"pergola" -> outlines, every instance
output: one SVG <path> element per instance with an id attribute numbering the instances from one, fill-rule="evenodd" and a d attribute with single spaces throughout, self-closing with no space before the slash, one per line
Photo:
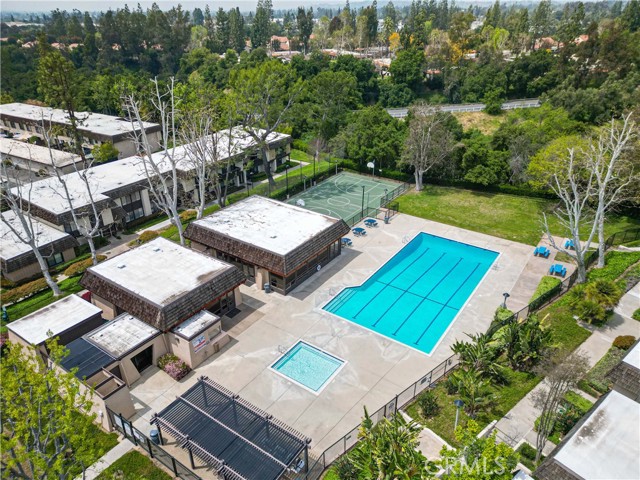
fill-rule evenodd
<path id="1" fill-rule="evenodd" d="M 163 430 L 176 439 L 182 448 L 188 450 L 192 466 L 195 469 L 194 456 L 214 468 L 222 478 L 234 480 L 276 480 L 288 471 L 306 471 L 308 463 L 308 445 L 311 440 L 203 375 L 196 384 L 159 413 L 153 416 L 151 423 L 156 425 L 161 439 Z"/>

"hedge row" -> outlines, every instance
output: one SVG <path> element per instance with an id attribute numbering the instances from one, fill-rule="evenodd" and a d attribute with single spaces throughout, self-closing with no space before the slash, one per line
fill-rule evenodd
<path id="1" fill-rule="evenodd" d="M 89 268 L 94 264 L 92 258 L 87 258 L 87 259 L 74 263 L 64 270 L 64 274 L 68 277 L 72 277 L 77 276 L 82 274 Z M 107 257 L 103 255 L 97 255 L 97 259 L 98 263 L 104 261 Z"/>
<path id="2" fill-rule="evenodd" d="M 13 303 L 18 300 L 28 297 L 44 289 L 48 288 L 45 278 L 39 278 L 8 291 L 2 294 L 2 302 L 4 305 Z"/>

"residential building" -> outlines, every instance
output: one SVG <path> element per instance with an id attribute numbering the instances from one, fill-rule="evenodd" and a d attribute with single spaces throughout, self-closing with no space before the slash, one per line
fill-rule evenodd
<path id="1" fill-rule="evenodd" d="M 269 285 L 271 289 L 284 294 L 288 293 L 339 255 L 341 251 L 341 237 L 351 231 L 344 221 L 271 199 L 253 196 L 216 212 L 189 225 L 185 233 L 186 238 L 191 240 L 193 248 L 235 265 L 252 281 L 257 282 L 259 286 Z"/>
<path id="2" fill-rule="evenodd" d="M 24 228 L 21 220 L 11 211 L 7 211 L 2 214 L 4 221 L 0 221 L 0 240 L 2 244 L 0 251 L 0 261 L 2 276 L 13 282 L 17 282 L 36 277 L 41 275 L 41 268 L 31 246 L 21 240 L 10 228 L 5 221 L 11 225 L 22 238 L 24 238 Z M 75 248 L 77 242 L 72 236 L 35 219 L 31 219 L 31 227 L 37 239 L 38 249 L 50 267 L 72 260 L 76 257 Z"/>
<path id="3" fill-rule="evenodd" d="M 84 169 L 81 156 L 64 151 L 52 149 L 42 146 L 12 139 L 4 138 L 0 138 L 0 157 L 3 162 L 9 162 L 23 170 L 28 170 L 35 173 L 39 176 L 49 176 L 55 174 L 54 166 L 58 168 L 63 174 L 71 173 L 77 169 Z"/>
<path id="4" fill-rule="evenodd" d="M 618 479 L 640 479 L 640 343 L 636 342 L 620 363 L 608 374 L 613 383 L 613 389 L 599 399 L 593 407 L 563 439 L 535 472 L 536 479 L 545 480 Z"/>
<path id="5" fill-rule="evenodd" d="M 55 147 L 64 150 L 73 142 L 68 130 L 71 125 L 67 112 L 62 109 L 44 107 L 21 103 L 0 104 L 0 128 L 6 132 L 21 139 L 33 137 L 44 139 L 44 130 L 52 130 L 52 139 L 55 143 Z M 134 137 L 140 133 L 140 128 L 129 120 L 119 117 L 89 112 L 76 112 L 75 116 L 79 122 L 78 129 L 82 136 L 83 146 L 88 150 L 97 145 L 108 142 L 112 143 L 119 152 L 119 158 L 129 157 L 138 153 Z M 159 124 L 144 122 L 143 125 L 153 151 L 157 151 L 160 147 L 161 137 L 161 128 Z"/>

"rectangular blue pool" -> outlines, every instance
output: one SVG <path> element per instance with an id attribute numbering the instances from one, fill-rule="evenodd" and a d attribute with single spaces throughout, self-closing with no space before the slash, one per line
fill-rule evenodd
<path id="1" fill-rule="evenodd" d="M 344 365 L 344 361 L 317 348 L 302 341 L 299 341 L 271 366 L 272 369 L 317 394 L 338 372 Z"/>
<path id="2" fill-rule="evenodd" d="M 420 233 L 360 286 L 345 288 L 323 308 L 327 311 L 429 355 L 498 256 L 497 252 L 488 250 L 425 233 Z"/>

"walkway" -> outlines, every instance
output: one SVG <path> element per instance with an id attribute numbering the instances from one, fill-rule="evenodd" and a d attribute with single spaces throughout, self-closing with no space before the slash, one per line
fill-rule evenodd
<path id="1" fill-rule="evenodd" d="M 84 480 L 93 480 L 99 476 L 102 471 L 103 471 L 120 458 L 134 448 L 133 443 L 126 439 L 123 439 L 119 444 L 105 454 L 95 463 L 88 468 L 85 473 Z M 77 480 L 83 477 L 79 477 Z"/>
<path id="2" fill-rule="evenodd" d="M 588 358 L 590 368 L 594 366 L 608 351 L 616 337 L 622 335 L 632 335 L 636 338 L 640 337 L 640 322 L 631 318 L 632 313 L 640 304 L 640 284 L 638 284 L 623 297 L 614 311 L 614 315 L 605 326 L 598 328 L 587 325 L 581 325 L 592 331 L 592 335 L 579 347 L 577 351 L 585 354 Z M 542 382 L 532 390 L 501 419 L 497 422 L 498 435 L 499 439 L 515 447 L 525 440 L 534 446 L 536 442 L 536 433 L 534 429 L 534 422 L 542 412 L 534 406 L 532 399 L 536 392 L 544 388 L 544 382 Z M 543 453 L 549 454 L 555 445 L 548 441 Z"/>

